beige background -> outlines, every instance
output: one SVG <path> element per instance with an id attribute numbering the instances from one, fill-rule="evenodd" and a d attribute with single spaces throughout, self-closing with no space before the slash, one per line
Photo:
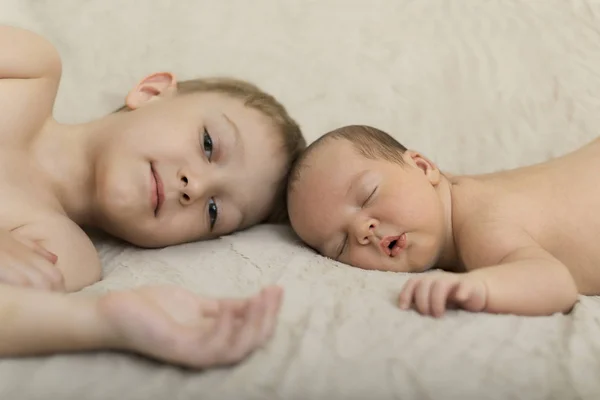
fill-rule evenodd
<path id="1" fill-rule="evenodd" d="M 528 164 L 561 154 L 595 138 L 600 127 L 600 2 L 596 0 L 281 0 L 86 0 L 0 0 L 0 22 L 27 27 L 47 36 L 58 47 L 64 62 L 63 80 L 56 105 L 57 118 L 74 123 L 103 115 L 120 105 L 127 89 L 145 74 L 158 70 L 172 70 L 182 79 L 212 75 L 232 75 L 251 80 L 281 98 L 311 141 L 329 129 L 352 123 L 371 124 L 388 131 L 406 145 L 424 152 L 451 173 L 482 172 Z M 356 270 L 321 258 L 301 246 L 287 229 L 264 226 L 219 240 L 146 252 L 100 239 L 96 241 L 105 261 L 106 280 L 87 290 L 100 291 L 147 283 L 166 282 L 180 284 L 204 294 L 235 295 L 251 293 L 264 284 L 276 282 L 286 287 L 286 298 L 276 336 L 266 348 L 235 368 L 192 373 L 118 353 L 0 361 L 0 399 L 9 399 L 385 399 L 594 399 L 600 396 L 600 305 L 595 298 L 583 298 L 571 315 L 529 319 L 510 316 L 473 315 L 457 311 L 439 322 L 395 309 L 392 303 L 406 275 Z"/>

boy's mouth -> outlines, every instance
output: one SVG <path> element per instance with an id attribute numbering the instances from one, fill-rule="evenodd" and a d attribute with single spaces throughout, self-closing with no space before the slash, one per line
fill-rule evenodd
<path id="1" fill-rule="evenodd" d="M 152 188 L 155 192 L 151 194 L 153 199 L 152 203 L 154 207 L 154 215 L 157 216 L 164 201 L 164 190 L 161 178 L 160 177 L 153 164 L 151 162 L 151 171 L 154 182 L 153 188 Z"/>
<path id="2" fill-rule="evenodd" d="M 406 246 L 406 234 L 404 233 L 398 236 L 387 236 L 383 238 L 380 242 L 380 247 L 384 253 L 390 257 L 394 257 L 401 253 Z"/>

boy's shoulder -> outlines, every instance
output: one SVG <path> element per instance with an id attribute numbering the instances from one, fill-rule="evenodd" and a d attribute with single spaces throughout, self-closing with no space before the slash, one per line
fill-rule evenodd
<path id="1" fill-rule="evenodd" d="M 0 25 L 0 48 L 4 49 L 0 57 L 0 141 L 5 143 L 26 141 L 36 135 L 46 121 L 51 117 L 62 72 L 62 66 L 60 56 L 56 48 L 50 41 L 36 33 L 20 28 Z"/>

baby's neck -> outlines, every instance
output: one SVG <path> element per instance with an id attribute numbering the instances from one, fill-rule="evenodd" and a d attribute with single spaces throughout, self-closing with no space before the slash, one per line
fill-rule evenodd
<path id="1" fill-rule="evenodd" d="M 442 248 L 436 264 L 436 267 L 452 271 L 457 271 L 461 269 L 460 262 L 456 248 L 454 233 L 454 202 L 456 194 L 455 187 L 458 182 L 454 177 L 448 174 L 442 174 L 440 182 L 437 187 L 437 191 L 443 206 L 444 212 L 444 240 Z"/>

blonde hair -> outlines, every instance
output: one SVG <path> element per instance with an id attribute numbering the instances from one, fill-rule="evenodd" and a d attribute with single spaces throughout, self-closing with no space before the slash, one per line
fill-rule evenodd
<path id="1" fill-rule="evenodd" d="M 177 94 L 184 94 L 202 92 L 222 93 L 242 101 L 245 106 L 256 110 L 271 119 L 275 126 L 280 132 L 286 158 L 285 171 L 277 187 L 269 215 L 263 222 L 272 223 L 284 223 L 288 221 L 287 204 L 287 180 L 291 166 L 306 147 L 306 141 L 298 124 L 290 116 L 284 106 L 271 95 L 263 91 L 255 85 L 246 81 L 227 77 L 214 77 L 210 78 L 196 79 L 177 82 Z M 124 105 L 114 112 L 129 111 L 128 107 Z"/>

